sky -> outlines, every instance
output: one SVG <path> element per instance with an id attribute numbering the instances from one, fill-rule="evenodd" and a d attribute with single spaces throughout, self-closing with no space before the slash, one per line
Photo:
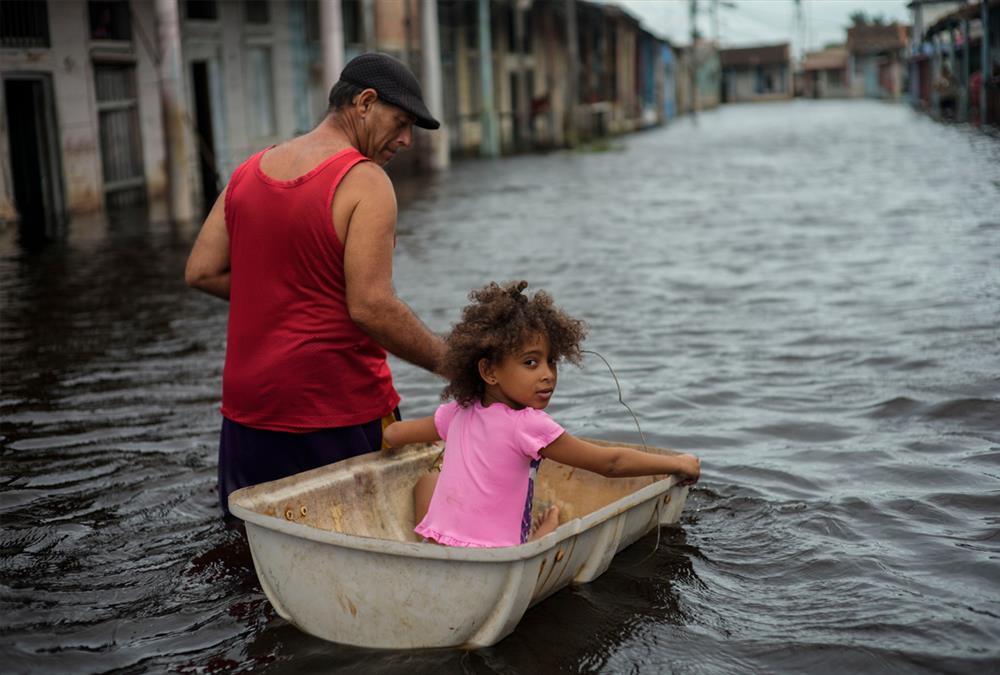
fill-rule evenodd
<path id="1" fill-rule="evenodd" d="M 727 47 L 786 42 L 792 42 L 793 53 L 799 54 L 803 43 L 806 50 L 817 50 L 830 43 L 842 43 L 846 41 L 846 28 L 850 23 L 848 16 L 859 9 L 869 15 L 882 15 L 888 22 L 910 23 L 910 13 L 906 6 L 908 0 L 801 0 L 802 30 L 796 30 L 795 0 L 721 0 L 718 12 L 718 26 L 721 45 Z M 689 44 L 691 29 L 689 14 L 689 0 L 605 0 L 623 7 L 642 22 L 648 30 L 677 44 Z M 699 16 L 698 25 L 703 37 L 713 37 L 714 33 L 710 10 L 713 0 L 698 0 Z"/>

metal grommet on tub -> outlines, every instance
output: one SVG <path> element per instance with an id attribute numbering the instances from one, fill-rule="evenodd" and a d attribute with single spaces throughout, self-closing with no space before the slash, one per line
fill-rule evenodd
<path id="1" fill-rule="evenodd" d="M 284 512 L 284 516 L 286 520 L 293 521 L 294 517 L 293 511 L 289 508 Z"/>
<path id="2" fill-rule="evenodd" d="M 306 517 L 307 515 L 307 508 L 305 505 L 301 505 L 299 511 L 302 517 Z"/>
<path id="3" fill-rule="evenodd" d="M 564 556 L 564 553 L 562 549 L 560 549 L 562 548 L 558 549 L 555 556 L 555 560 L 556 562 L 560 562 Z"/>
<path id="4" fill-rule="evenodd" d="M 671 499 L 671 495 L 668 493 L 664 495 L 663 501 L 664 505 L 669 503 Z"/>

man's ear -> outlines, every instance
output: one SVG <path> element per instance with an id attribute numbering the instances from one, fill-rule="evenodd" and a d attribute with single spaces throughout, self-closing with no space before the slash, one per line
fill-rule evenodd
<path id="1" fill-rule="evenodd" d="M 489 360 L 485 358 L 481 358 L 478 362 L 478 367 L 479 373 L 484 382 L 491 385 L 496 385 L 496 379 L 493 373 L 493 367 Z"/>
<path id="2" fill-rule="evenodd" d="M 378 99 L 378 93 L 372 88 L 367 88 L 358 95 L 355 100 L 355 107 L 361 112 L 368 112 L 370 109 Z"/>

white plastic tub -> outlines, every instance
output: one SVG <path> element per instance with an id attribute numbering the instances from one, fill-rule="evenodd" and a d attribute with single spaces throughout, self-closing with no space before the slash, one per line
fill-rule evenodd
<path id="1" fill-rule="evenodd" d="M 440 444 L 410 446 L 392 453 L 375 453 L 231 493 L 230 510 L 244 521 L 258 578 L 270 602 L 280 615 L 307 633 L 335 642 L 378 648 L 477 647 L 492 645 L 513 631 L 527 608 L 569 584 L 587 583 L 605 572 L 615 554 L 657 526 L 677 522 L 688 492 L 672 477 L 658 482 L 650 478 L 609 479 L 548 460 L 543 461 L 535 483 L 535 510 L 554 503 L 561 508 L 560 527 L 544 538 L 515 547 L 483 549 L 449 547 L 418 542 L 413 530 L 412 486 L 440 452 Z"/>

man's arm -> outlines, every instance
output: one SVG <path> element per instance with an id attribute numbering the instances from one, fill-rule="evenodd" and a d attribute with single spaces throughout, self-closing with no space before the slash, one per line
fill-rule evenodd
<path id="1" fill-rule="evenodd" d="M 203 224 L 187 262 L 185 273 L 185 281 L 190 287 L 199 289 L 212 295 L 228 300 L 230 293 L 230 244 L 225 222 L 225 200 L 226 190 L 223 190 Z"/>
<path id="2" fill-rule="evenodd" d="M 397 211 L 394 191 L 388 178 L 380 168 L 366 161 L 354 168 L 342 184 L 350 180 L 360 197 L 347 224 L 344 259 L 347 304 L 351 319 L 389 352 L 407 361 L 432 372 L 438 372 L 445 350 L 444 341 L 428 329 L 407 305 L 397 297 L 392 285 L 392 261 Z"/>

